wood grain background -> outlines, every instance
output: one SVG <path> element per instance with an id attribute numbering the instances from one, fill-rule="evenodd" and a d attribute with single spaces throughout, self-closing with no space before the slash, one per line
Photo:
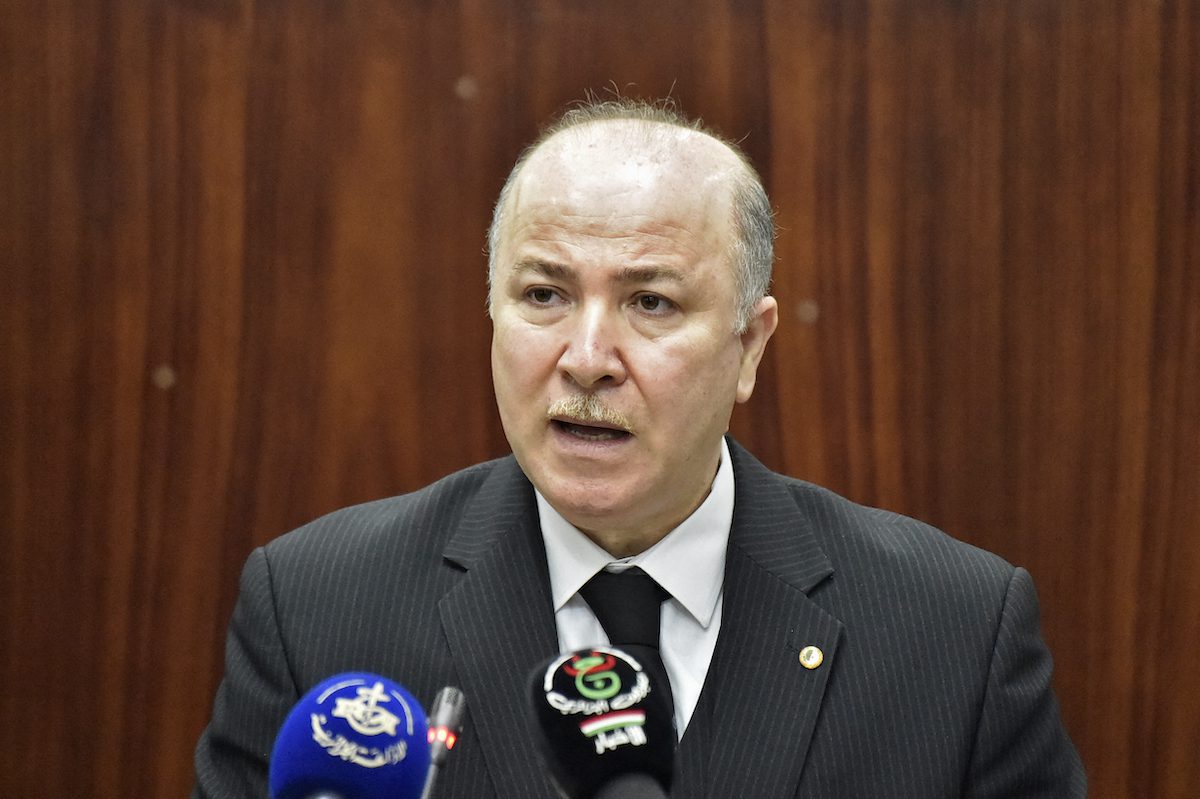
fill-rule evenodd
<path id="1" fill-rule="evenodd" d="M 597 4 L 568 0 L 5 0 L 0 5 L 0 713 L 0 785 L 7 796 L 183 796 L 191 782 L 191 748 L 208 715 L 241 563 L 251 548 L 329 509 L 417 487 L 449 471 L 507 451 L 491 396 L 482 245 L 492 201 L 512 160 L 544 120 L 589 89 L 678 98 L 683 106 L 744 143 L 766 178 L 782 227 L 775 290 L 784 312 L 755 400 L 736 417 L 735 433 L 771 466 L 932 522 L 1030 568 L 1039 584 L 1063 710 L 1100 798 L 1200 796 L 1200 318 L 1200 10 L 1192 0 L 613 0 Z"/>

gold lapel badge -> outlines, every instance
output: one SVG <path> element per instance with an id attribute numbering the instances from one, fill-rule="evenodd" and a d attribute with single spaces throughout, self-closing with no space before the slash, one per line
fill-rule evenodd
<path id="1" fill-rule="evenodd" d="M 810 645 L 803 648 L 799 654 L 799 661 L 802 666 L 807 669 L 812 670 L 817 668 L 822 664 L 824 657 L 822 650 L 815 646 Z"/>

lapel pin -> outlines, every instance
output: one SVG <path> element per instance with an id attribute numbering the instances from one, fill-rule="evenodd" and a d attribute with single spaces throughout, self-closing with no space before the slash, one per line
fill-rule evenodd
<path id="1" fill-rule="evenodd" d="M 803 648 L 799 654 L 799 661 L 802 666 L 807 669 L 812 670 L 817 668 L 822 664 L 824 656 L 822 650 L 815 646 L 810 645 Z"/>

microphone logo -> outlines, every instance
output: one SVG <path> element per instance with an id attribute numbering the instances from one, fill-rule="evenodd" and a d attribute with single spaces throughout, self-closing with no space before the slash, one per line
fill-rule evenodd
<path id="1" fill-rule="evenodd" d="M 593 740 L 597 754 L 603 754 L 624 745 L 642 746 L 648 742 L 643 728 L 645 721 L 645 713 L 640 710 L 630 710 L 610 713 L 579 724 L 580 731 L 587 737 Z"/>
<path id="2" fill-rule="evenodd" d="M 627 651 L 604 645 L 561 654 L 539 664 L 529 676 L 531 720 L 540 753 L 561 796 L 576 799 L 609 796 L 665 797 L 672 781 L 675 746 L 677 742 L 668 690 L 660 690 L 645 665 Z M 648 791 L 647 783 L 655 783 L 662 789 Z M 622 786 L 609 792 L 618 780 Z"/>
<path id="3" fill-rule="evenodd" d="M 379 702 L 390 702 L 381 682 L 376 682 L 371 689 L 363 687 L 357 688 L 357 699 L 337 698 L 332 715 L 346 720 L 353 730 L 364 735 L 371 736 L 382 734 L 395 735 L 400 719 L 385 709 L 379 707 Z"/>
<path id="4" fill-rule="evenodd" d="M 581 695 L 588 699 L 595 700 L 610 699 L 620 691 L 621 685 L 620 676 L 613 670 L 617 662 L 612 655 L 593 652 L 585 656 L 576 655 L 569 664 L 564 664 L 563 668 L 566 673 L 575 677 L 575 686 Z"/>
<path id="5" fill-rule="evenodd" d="M 581 734 L 592 742 L 598 756 L 628 745 L 636 747 L 646 744 L 647 738 L 643 728 L 647 717 L 641 705 L 651 691 L 649 678 L 637 660 L 623 652 L 619 658 L 615 652 L 600 648 L 570 653 L 552 664 L 545 674 L 544 697 L 549 706 L 565 716 L 585 716 L 576 723 Z"/>
<path id="6" fill-rule="evenodd" d="M 362 678 L 349 678 L 331 685 L 316 698 L 317 706 L 323 710 L 333 705 L 327 712 L 310 712 L 312 740 L 331 756 L 367 768 L 394 765 L 404 761 L 408 754 L 408 738 L 412 737 L 417 723 L 416 714 L 406 698 L 396 690 L 387 691 L 380 681 L 373 684 Z M 380 746 L 366 740 L 381 735 L 387 736 Z M 397 729 L 404 726 L 400 738 L 396 739 Z M 385 703 L 392 705 L 391 709 L 379 706 Z M 343 721 L 331 722 L 329 716 Z"/>

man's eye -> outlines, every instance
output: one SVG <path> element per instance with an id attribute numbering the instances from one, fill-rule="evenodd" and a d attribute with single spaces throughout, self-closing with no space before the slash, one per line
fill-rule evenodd
<path id="1" fill-rule="evenodd" d="M 555 292 L 551 289 L 543 287 L 535 287 L 530 289 L 526 292 L 526 296 L 536 304 L 549 304 L 555 299 Z"/>
<path id="2" fill-rule="evenodd" d="M 639 309 L 645 312 L 659 314 L 667 312 L 673 308 L 672 303 L 667 299 L 655 294 L 641 294 L 636 299 L 636 303 Z"/>

